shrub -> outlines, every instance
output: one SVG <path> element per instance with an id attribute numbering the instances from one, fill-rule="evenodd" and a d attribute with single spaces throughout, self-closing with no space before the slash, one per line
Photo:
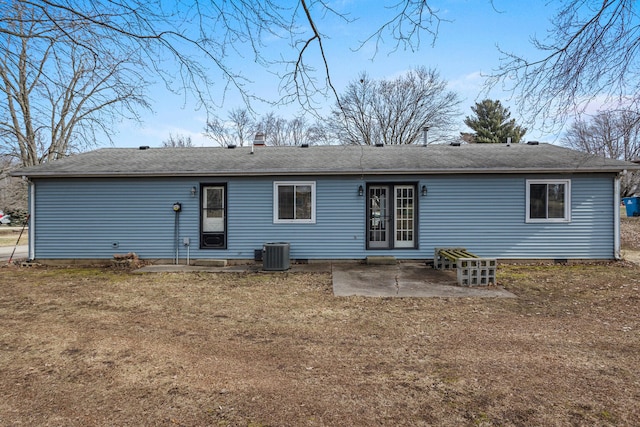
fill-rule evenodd
<path id="1" fill-rule="evenodd" d="M 10 216 L 12 226 L 22 226 L 26 224 L 27 219 L 28 215 L 28 211 L 24 209 L 18 208 L 13 209 L 5 209 L 3 210 L 5 214 Z"/>

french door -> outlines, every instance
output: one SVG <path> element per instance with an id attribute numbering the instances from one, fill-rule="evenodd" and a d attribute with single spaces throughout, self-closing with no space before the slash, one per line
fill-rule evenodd
<path id="1" fill-rule="evenodd" d="M 367 191 L 367 247 L 373 249 L 408 248 L 416 248 L 416 186 L 409 184 L 390 184 L 388 185 L 369 185 Z"/>

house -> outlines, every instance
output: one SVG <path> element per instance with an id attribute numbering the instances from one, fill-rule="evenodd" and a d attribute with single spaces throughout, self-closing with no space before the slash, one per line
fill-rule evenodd
<path id="1" fill-rule="evenodd" d="M 107 260 L 117 253 L 133 252 L 145 260 L 163 262 L 194 260 L 254 260 L 266 242 L 287 242 L 292 260 L 349 260 L 388 255 L 399 259 L 431 259 L 435 247 L 463 247 L 482 256 L 504 259 L 614 259 L 619 257 L 619 176 L 639 166 L 634 164 L 595 156 L 548 144 L 529 143 L 409 146 L 352 146 L 201 148 L 105 148 L 14 172 L 29 181 L 30 224 L 29 257 L 34 260 Z"/>

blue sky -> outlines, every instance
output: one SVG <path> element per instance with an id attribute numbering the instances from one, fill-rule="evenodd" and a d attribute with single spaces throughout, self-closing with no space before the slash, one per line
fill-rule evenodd
<path id="1" fill-rule="evenodd" d="M 374 46 L 370 44 L 354 52 L 359 40 L 372 33 L 389 14 L 388 10 L 374 2 L 365 0 L 338 0 L 331 3 L 336 10 L 347 13 L 355 20 L 349 24 L 332 17 L 318 20 L 319 30 L 328 35 L 325 47 L 334 85 L 339 93 L 364 70 L 375 79 L 394 77 L 413 67 L 420 66 L 435 68 L 448 83 L 450 89 L 458 93 L 462 99 L 459 131 L 469 131 L 462 121 L 476 101 L 482 99 L 483 76 L 498 67 L 501 55 L 497 47 L 523 55 L 528 58 L 538 58 L 541 54 L 533 49 L 530 42 L 532 36 L 545 37 L 555 10 L 554 6 L 542 1 L 526 2 L 515 0 L 440 0 L 429 2 L 447 22 L 441 22 L 438 36 L 434 45 L 427 34 L 423 38 L 418 50 L 398 50 L 392 53 L 393 43 L 380 46 L 379 52 L 373 57 Z M 113 139 L 116 147 L 133 147 L 141 145 L 158 146 L 172 134 L 189 135 L 197 146 L 211 144 L 202 134 L 207 118 L 204 110 L 196 110 L 194 101 L 166 92 L 162 85 L 158 85 L 151 94 L 154 112 L 143 115 L 144 123 L 122 122 L 119 132 Z M 250 58 L 231 58 L 235 67 L 248 70 L 253 80 L 250 89 L 263 96 L 275 99 L 278 95 L 279 80 L 270 72 L 251 66 Z M 215 113 L 224 118 L 231 109 L 244 106 L 240 97 L 233 91 L 223 94 L 222 85 L 213 88 L 220 100 L 224 98 L 224 103 Z M 294 104 L 277 108 L 257 103 L 252 106 L 260 116 L 271 111 L 286 118 L 292 118 L 299 110 Z M 500 100 L 509 107 L 509 93 L 493 90 L 487 97 Z M 527 139 L 554 142 L 552 136 L 533 131 L 526 135 Z M 283 42 L 275 42 L 269 49 L 285 49 Z M 324 103 L 326 112 L 332 106 L 333 100 L 327 99 Z M 517 112 L 511 107 L 512 117 L 518 120 Z M 386 1 L 393 6 L 397 0 Z"/>

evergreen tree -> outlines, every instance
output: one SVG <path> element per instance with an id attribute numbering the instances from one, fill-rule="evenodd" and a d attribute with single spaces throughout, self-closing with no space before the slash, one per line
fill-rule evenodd
<path id="1" fill-rule="evenodd" d="M 510 114 L 509 109 L 503 106 L 498 99 L 495 101 L 486 99 L 472 106 L 471 108 L 476 117 L 471 117 L 467 116 L 464 121 L 466 125 L 475 131 L 475 142 L 480 143 L 505 143 L 510 136 L 512 143 L 519 143 L 526 132 L 526 128 L 516 125 L 515 119 L 510 119 Z"/>

